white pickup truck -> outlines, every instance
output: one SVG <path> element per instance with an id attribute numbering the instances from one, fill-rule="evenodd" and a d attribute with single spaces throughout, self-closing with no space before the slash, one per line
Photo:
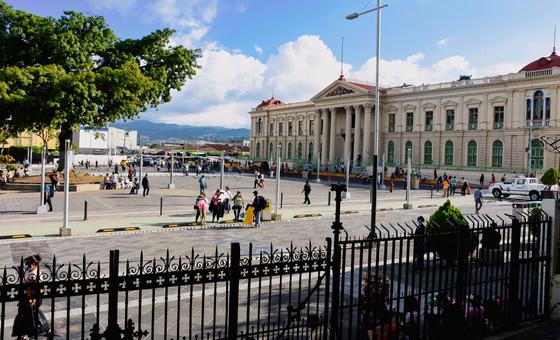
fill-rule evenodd
<path id="1" fill-rule="evenodd" d="M 507 197 L 511 195 L 521 195 L 528 196 L 533 201 L 539 200 L 541 196 L 541 191 L 545 190 L 549 187 L 543 184 L 539 184 L 537 178 L 514 178 L 506 181 L 502 183 L 502 182 L 493 183 L 489 188 L 489 191 L 497 198 L 503 197 Z"/>

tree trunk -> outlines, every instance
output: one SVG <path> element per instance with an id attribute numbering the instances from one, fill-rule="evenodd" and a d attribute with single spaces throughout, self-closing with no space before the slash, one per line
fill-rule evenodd
<path id="1" fill-rule="evenodd" d="M 62 126 L 61 131 L 58 136 L 59 148 L 59 154 L 58 171 L 62 172 L 64 170 L 65 160 L 65 140 L 68 139 L 72 142 L 72 133 L 73 133 L 71 128 L 67 126 Z"/>

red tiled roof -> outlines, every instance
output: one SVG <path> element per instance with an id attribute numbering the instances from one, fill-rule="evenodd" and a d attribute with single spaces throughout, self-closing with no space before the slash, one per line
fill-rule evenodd
<path id="1" fill-rule="evenodd" d="M 534 71 L 552 68 L 553 67 L 560 67 L 560 56 L 557 55 L 555 51 L 553 51 L 550 56 L 546 57 L 542 57 L 530 63 L 521 69 L 520 72 L 527 71 Z"/>
<path id="2" fill-rule="evenodd" d="M 263 100 L 257 107 L 257 108 L 268 107 L 283 104 L 280 100 L 278 100 L 273 97 L 270 98 L 272 99 L 267 100 Z"/>
<path id="3" fill-rule="evenodd" d="M 351 84 L 359 87 L 364 89 L 368 91 L 375 91 L 375 86 L 373 85 L 361 83 L 356 82 L 346 81 Z"/>

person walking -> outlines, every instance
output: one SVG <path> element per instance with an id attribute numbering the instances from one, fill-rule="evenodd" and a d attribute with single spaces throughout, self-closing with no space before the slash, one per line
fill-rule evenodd
<path id="1" fill-rule="evenodd" d="M 53 195 L 54 195 L 54 192 L 56 192 L 58 188 L 59 180 L 59 174 L 57 170 L 55 168 L 49 177 L 51 183 L 51 187 Z"/>
<path id="2" fill-rule="evenodd" d="M 143 178 L 141 183 L 143 188 L 143 197 L 149 197 L 150 183 L 149 184 L 148 174 L 145 174 L 144 178 Z"/>
<path id="3" fill-rule="evenodd" d="M 224 210 L 229 214 L 231 210 L 233 197 L 230 189 L 229 186 L 225 186 L 225 198 L 223 204 L 224 202 Z"/>
<path id="4" fill-rule="evenodd" d="M 482 207 L 482 196 L 483 198 L 482 192 L 480 187 L 475 191 L 474 195 L 475 205 L 475 209 L 476 213 L 480 213 L 479 212 Z"/>
<path id="5" fill-rule="evenodd" d="M 197 214 L 195 222 L 198 223 L 198 219 L 200 216 L 200 223 L 203 227 L 206 223 L 206 210 L 209 205 L 209 203 L 204 192 L 203 192 L 199 194 L 200 199 L 197 198 L 197 202 L 196 202 L 198 210 L 197 209 Z"/>
<path id="6" fill-rule="evenodd" d="M 256 190 L 252 193 L 254 194 L 254 199 L 252 205 L 254 209 L 255 219 L 255 226 L 258 230 L 261 226 L 261 222 L 262 212 L 266 207 L 266 200 L 263 196 L 259 196 L 257 191 Z"/>
<path id="7" fill-rule="evenodd" d="M 485 186 L 484 185 L 484 182 L 485 178 L 484 174 L 481 174 L 479 181 L 481 187 Z"/>
<path id="8" fill-rule="evenodd" d="M 42 297 L 36 292 L 40 292 L 40 279 L 39 266 L 41 259 L 40 254 L 35 254 L 24 259 L 25 268 L 22 269 L 23 275 L 22 281 L 24 286 L 22 289 L 24 293 L 18 304 L 18 311 L 13 324 L 12 335 L 18 339 L 36 339 L 36 335 L 44 336 L 48 339 L 52 339 L 53 337 L 49 324 L 44 314 L 40 309 L 42 302 Z"/>
<path id="9" fill-rule="evenodd" d="M 464 196 L 465 196 L 468 188 L 468 184 L 467 180 L 463 177 L 462 180 L 461 191 L 461 195 Z"/>
<path id="10" fill-rule="evenodd" d="M 453 179 L 451 180 L 450 191 L 451 191 L 451 195 L 455 196 L 455 192 L 457 187 L 457 180 L 456 176 L 453 176 Z"/>
<path id="11" fill-rule="evenodd" d="M 492 184 L 496 182 L 496 178 L 494 174 L 492 174 L 491 177 L 491 182 Z"/>
<path id="12" fill-rule="evenodd" d="M 199 178 L 199 185 L 200 193 L 204 193 L 206 188 L 207 188 L 207 184 L 206 181 L 205 176 L 203 173 Z"/>
<path id="13" fill-rule="evenodd" d="M 53 211 L 52 200 L 53 195 L 54 197 L 54 192 L 52 188 L 52 186 L 49 186 L 45 184 L 44 191 L 44 202 L 49 206 L 49 210 L 50 212 Z"/>
<path id="14" fill-rule="evenodd" d="M 302 193 L 304 193 L 304 200 L 303 204 L 307 204 L 310 205 L 310 202 L 309 195 L 311 191 L 311 187 L 308 180 L 307 179 L 303 188 Z"/>
<path id="15" fill-rule="evenodd" d="M 240 215 L 244 205 L 244 201 L 242 197 L 241 191 L 237 191 L 236 195 L 233 198 L 233 205 L 232 209 L 234 213 L 234 220 L 236 221 L 240 221 Z"/>
<path id="16" fill-rule="evenodd" d="M 422 270 L 424 263 L 424 255 L 426 251 L 427 245 L 426 233 L 425 220 L 423 216 L 419 216 L 417 220 L 417 225 L 414 234 L 414 240 L 413 244 L 414 250 L 413 249 L 414 255 L 414 262 L 416 270 Z"/>
<path id="17" fill-rule="evenodd" d="M 447 179 L 443 180 L 443 198 L 449 197 L 449 183 Z"/>

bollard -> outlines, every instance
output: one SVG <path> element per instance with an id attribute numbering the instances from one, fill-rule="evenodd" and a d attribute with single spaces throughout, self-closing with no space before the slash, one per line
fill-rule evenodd
<path id="1" fill-rule="evenodd" d="M 88 202 L 86 199 L 84 202 L 84 217 L 83 219 L 84 221 L 87 220 L 87 214 L 88 206 Z"/>
<path id="2" fill-rule="evenodd" d="M 284 207 L 283 206 L 283 191 L 280 195 L 280 208 Z"/>
<path id="3" fill-rule="evenodd" d="M 331 193 L 329 190 L 328 195 L 328 206 L 332 205 L 331 204 Z"/>
<path id="4" fill-rule="evenodd" d="M 163 197 L 164 196 L 160 197 L 160 216 L 164 215 L 163 214 Z"/>
<path id="5" fill-rule="evenodd" d="M 433 186 L 432 184 L 431 193 L 431 197 L 433 200 Z"/>

